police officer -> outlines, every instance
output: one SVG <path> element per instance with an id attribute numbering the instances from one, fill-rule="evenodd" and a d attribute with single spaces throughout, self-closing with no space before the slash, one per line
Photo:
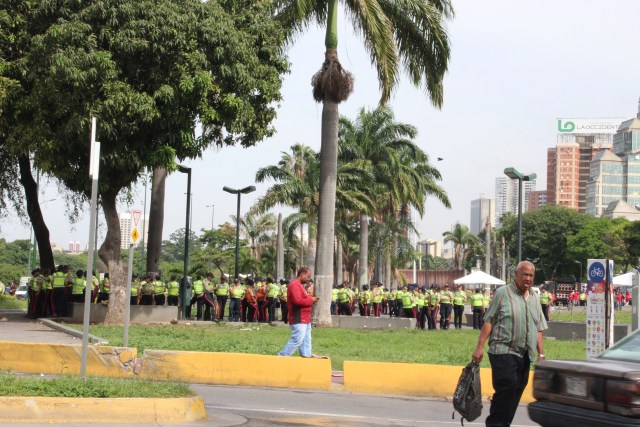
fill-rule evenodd
<path id="1" fill-rule="evenodd" d="M 551 299 L 551 296 L 546 287 L 543 287 L 539 295 L 540 303 L 544 317 L 547 322 L 549 321 L 549 307 Z"/>
<path id="2" fill-rule="evenodd" d="M 68 299 L 67 290 L 68 286 L 72 284 L 72 279 L 68 274 L 68 267 L 64 265 L 60 265 L 52 277 L 52 290 L 51 297 L 52 315 L 55 317 L 63 317 L 67 315 L 67 309 Z"/>
<path id="3" fill-rule="evenodd" d="M 84 272 L 81 270 L 77 270 L 75 279 L 73 279 L 71 295 L 71 302 L 80 303 L 84 302 L 84 296 L 86 285 L 86 281 L 84 276 Z"/>
<path id="4" fill-rule="evenodd" d="M 153 281 L 149 275 L 145 275 L 142 279 L 140 283 L 139 292 L 140 296 L 139 297 L 139 301 L 140 305 L 152 305 L 154 300 L 153 296 L 154 294 L 154 285 Z"/>
<path id="5" fill-rule="evenodd" d="M 349 288 L 349 282 L 343 282 L 342 286 L 339 290 L 338 295 L 338 315 L 352 315 L 351 310 L 351 296 Z"/>
<path id="6" fill-rule="evenodd" d="M 484 315 L 483 298 L 480 288 L 477 288 L 474 293 L 470 297 L 470 302 L 472 310 L 473 318 L 473 329 L 481 329 L 483 325 L 483 313 Z"/>
<path id="7" fill-rule="evenodd" d="M 217 320 L 219 321 L 224 319 L 224 313 L 229 295 L 229 286 L 226 276 L 221 275 L 219 284 L 215 288 L 215 294 L 217 305 Z"/>
<path id="8" fill-rule="evenodd" d="M 141 284 L 136 274 L 134 274 L 136 273 L 132 274 L 131 282 L 130 303 L 131 307 L 139 304 L 140 294 L 140 286 Z"/>
<path id="9" fill-rule="evenodd" d="M 179 290 L 180 286 L 177 280 L 177 275 L 172 275 L 169 282 L 167 284 L 167 294 L 168 292 L 167 301 L 167 306 L 178 306 L 179 302 Z"/>
<path id="10" fill-rule="evenodd" d="M 455 329 L 462 329 L 462 318 L 464 313 L 464 309 L 467 298 L 467 293 L 463 290 L 461 285 L 456 285 L 457 290 L 453 295 L 454 324 Z"/>
<path id="11" fill-rule="evenodd" d="M 245 291 L 243 287 L 240 284 L 239 279 L 235 278 L 233 284 L 229 290 L 230 302 L 229 309 L 228 322 L 236 322 L 240 321 L 241 313 L 241 300 Z"/>
<path id="12" fill-rule="evenodd" d="M 287 302 L 288 294 L 287 296 L 288 289 L 288 285 L 289 281 L 286 279 L 280 279 L 280 287 L 279 298 L 281 309 L 282 316 L 282 320 L 286 325 L 288 322 L 288 306 Z M 337 297 L 337 291 L 336 293 L 336 299 Z"/>
<path id="13" fill-rule="evenodd" d="M 369 289 L 368 285 L 362 285 L 362 291 L 359 297 L 359 306 L 360 316 L 369 316 L 371 299 L 371 293 Z"/>
<path id="14" fill-rule="evenodd" d="M 109 273 L 105 273 L 103 279 L 100 283 L 100 288 L 98 294 L 97 301 L 95 302 L 99 303 L 103 301 L 109 301 L 110 289 Z"/>
<path id="15" fill-rule="evenodd" d="M 160 275 L 155 275 L 154 286 L 154 302 L 156 306 L 164 306 L 166 297 L 165 298 L 166 287 L 164 283 L 161 279 Z"/>
<path id="16" fill-rule="evenodd" d="M 428 329 L 432 330 L 436 329 L 437 320 L 437 316 L 439 311 L 440 295 L 439 285 L 435 284 L 432 284 L 429 295 L 429 304 Z"/>
<path id="17" fill-rule="evenodd" d="M 275 283 L 274 279 L 269 276 L 266 280 L 266 309 L 268 317 L 268 322 L 273 322 L 277 320 L 276 315 L 276 307 L 278 300 L 280 289 L 277 283 Z"/>

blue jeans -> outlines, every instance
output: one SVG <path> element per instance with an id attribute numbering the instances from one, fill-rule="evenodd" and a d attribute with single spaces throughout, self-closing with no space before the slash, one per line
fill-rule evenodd
<path id="1" fill-rule="evenodd" d="M 278 356 L 291 356 L 298 348 L 301 357 L 311 357 L 312 354 L 311 349 L 312 340 L 311 335 L 311 324 L 294 324 L 290 325 L 291 331 L 291 337 L 283 349 L 278 354 Z"/>

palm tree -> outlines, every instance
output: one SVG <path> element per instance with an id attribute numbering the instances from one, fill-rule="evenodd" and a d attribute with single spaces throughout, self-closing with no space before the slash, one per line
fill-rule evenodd
<path id="1" fill-rule="evenodd" d="M 259 215 L 248 212 L 240 219 L 241 230 L 250 244 L 251 252 L 252 257 L 259 261 L 260 259 L 261 249 L 264 244 L 268 242 L 271 237 L 276 226 L 276 216 L 270 213 L 262 215 Z M 232 220 L 236 221 L 235 215 L 231 215 Z"/>
<path id="2" fill-rule="evenodd" d="M 470 232 L 467 226 L 463 225 L 458 222 L 451 231 L 447 231 L 443 233 L 444 243 L 452 242 L 454 246 L 454 260 L 456 268 L 459 270 L 463 269 L 463 264 L 465 260 L 466 253 L 469 248 L 476 247 L 478 240 L 478 236 Z"/>
<path id="3" fill-rule="evenodd" d="M 422 86 L 433 105 L 440 108 L 443 100 L 443 79 L 449 59 L 449 42 L 443 20 L 453 17 L 453 10 L 450 0 L 365 0 L 361 1 L 345 0 L 343 4 L 363 38 L 365 47 L 377 72 L 381 91 L 381 105 L 387 102 L 398 83 L 401 63 L 415 85 Z M 277 5 L 277 16 L 290 31 L 290 40 L 314 21 L 320 24 L 326 24 L 325 59 L 321 68 L 312 78 L 314 100 L 323 103 L 321 137 L 320 204 L 318 212 L 318 254 L 316 262 L 316 287 L 320 300 L 315 324 L 331 325 L 330 309 L 336 191 L 338 126 L 338 104 L 347 99 L 353 88 L 353 77 L 348 71 L 344 70 L 338 60 L 337 49 L 338 40 L 337 31 L 338 0 L 278 0 Z"/>
<path id="4" fill-rule="evenodd" d="M 379 107 L 372 111 L 361 108 L 355 122 L 343 116 L 340 121 L 340 161 L 359 162 L 360 166 L 371 173 L 372 179 L 360 189 L 371 198 L 377 200 L 375 212 L 360 211 L 360 258 L 359 283 L 366 283 L 368 276 L 368 223 L 367 214 L 373 214 L 375 222 L 382 224 L 386 222 L 389 228 L 403 218 L 408 225 L 410 207 L 415 207 L 422 216 L 426 196 L 433 195 L 447 207 L 451 207 L 445 191 L 435 182 L 441 179 L 439 171 L 429 164 L 428 157 L 413 140 L 417 137 L 417 129 L 412 125 L 396 122 L 392 110 L 387 107 Z M 391 255 L 396 249 L 389 248 L 386 252 L 387 264 L 390 265 Z M 395 240 L 390 244 L 394 246 L 401 241 Z M 403 236 L 407 235 L 405 226 Z"/>

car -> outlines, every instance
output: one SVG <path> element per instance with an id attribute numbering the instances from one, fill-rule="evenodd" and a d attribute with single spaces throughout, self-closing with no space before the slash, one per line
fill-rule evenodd
<path id="1" fill-rule="evenodd" d="M 586 427 L 627 426 L 640 426 L 640 330 L 636 330 L 595 358 L 585 361 L 572 361 L 550 360 L 536 364 L 533 381 L 533 395 L 536 401 L 527 406 L 530 418 L 544 427 L 569 426 Z"/>
<path id="2" fill-rule="evenodd" d="M 16 290 L 14 296 L 15 294 L 16 299 L 24 299 L 28 298 L 28 289 L 26 284 L 20 284 Z"/>

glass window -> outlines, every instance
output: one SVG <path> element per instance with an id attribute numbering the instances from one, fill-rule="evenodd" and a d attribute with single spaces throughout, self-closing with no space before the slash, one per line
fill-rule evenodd
<path id="1" fill-rule="evenodd" d="M 629 335 L 610 348 L 604 351 L 599 357 L 605 359 L 612 359 L 630 361 L 640 361 L 640 331 L 636 331 Z"/>

